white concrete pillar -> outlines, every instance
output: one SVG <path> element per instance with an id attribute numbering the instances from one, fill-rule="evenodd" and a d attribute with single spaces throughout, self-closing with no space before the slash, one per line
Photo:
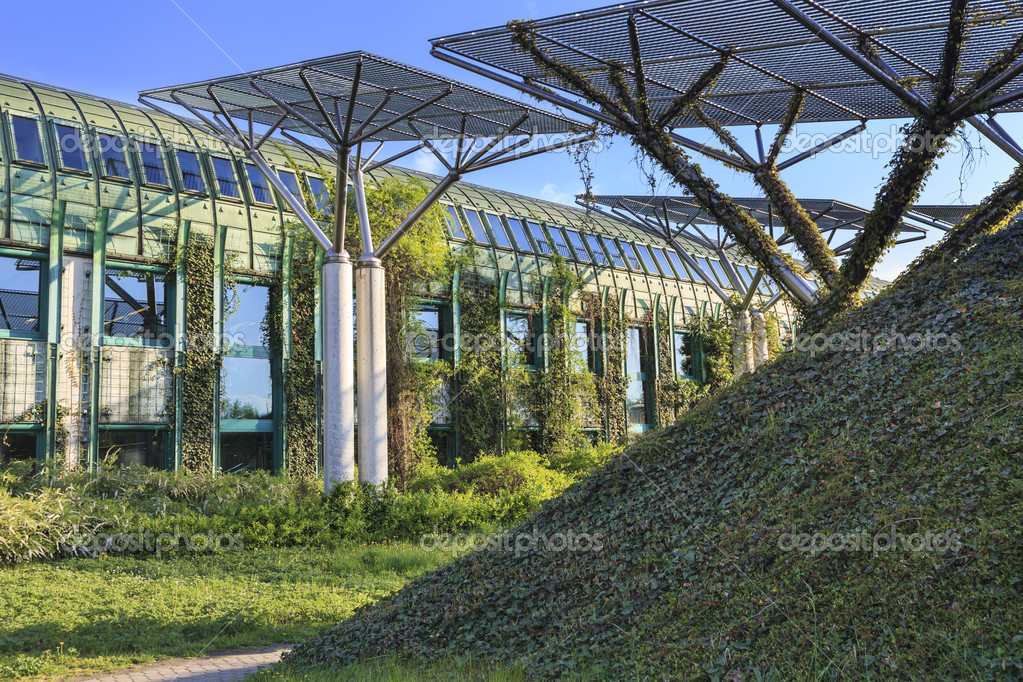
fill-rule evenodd
<path id="1" fill-rule="evenodd" d="M 89 362 L 91 346 L 90 326 L 91 322 L 91 278 L 93 266 L 91 258 L 64 256 L 61 289 L 61 318 L 60 357 L 58 371 L 58 402 L 68 409 L 61 423 L 67 432 L 66 459 L 63 463 L 70 468 L 76 468 L 86 455 L 89 429 L 86 410 L 89 409 L 91 395 Z"/>
<path id="2" fill-rule="evenodd" d="M 743 310 L 735 313 L 733 336 L 733 371 L 736 379 L 751 371 L 751 351 L 750 344 L 751 330 L 750 315 L 748 310 Z"/>
<path id="3" fill-rule="evenodd" d="M 769 360 L 768 340 L 765 315 L 762 311 L 756 311 L 751 314 L 752 327 L 754 367 L 758 368 Z"/>
<path id="4" fill-rule="evenodd" d="M 377 484 L 385 483 L 388 475 L 386 327 L 385 320 L 385 271 L 379 258 L 363 255 L 356 270 L 357 331 L 359 468 L 359 481 Z"/>
<path id="5" fill-rule="evenodd" d="M 353 283 L 352 264 L 346 251 L 339 254 L 331 253 L 326 256 L 322 268 L 323 308 L 323 389 L 324 399 L 323 430 L 324 446 L 323 450 L 324 490 L 328 494 L 338 482 L 355 480 L 355 431 L 353 321 Z"/>

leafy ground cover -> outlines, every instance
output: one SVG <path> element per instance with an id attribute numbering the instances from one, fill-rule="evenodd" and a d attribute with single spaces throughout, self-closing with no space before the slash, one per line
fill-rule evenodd
<path id="1" fill-rule="evenodd" d="M 277 548 L 199 555 L 176 552 L 162 556 L 113 556 L 28 563 L 0 569 L 0 678 L 45 677 L 112 670 L 165 658 L 187 657 L 235 648 L 292 642 L 309 636 L 353 612 L 358 607 L 394 591 L 410 579 L 452 560 L 452 552 L 422 550 L 418 544 L 391 543 L 347 547 L 327 551 Z"/>
<path id="2" fill-rule="evenodd" d="M 1023 675 L 1023 342 L 1023 227 L 1017 225 L 985 238 L 963 255 L 906 277 L 805 344 L 712 398 L 665 432 L 636 446 L 550 502 L 512 532 L 512 538 L 586 532 L 602 539 L 581 552 L 534 544 L 520 552 L 492 546 L 476 551 L 408 585 L 294 649 L 284 667 L 342 674 L 348 665 L 396 655 L 408 665 L 464 660 L 516 668 L 533 677 L 772 679 L 880 678 L 1020 679 Z"/>

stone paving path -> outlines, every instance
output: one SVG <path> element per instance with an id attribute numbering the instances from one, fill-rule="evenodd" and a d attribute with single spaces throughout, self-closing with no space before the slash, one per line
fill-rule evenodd
<path id="1" fill-rule="evenodd" d="M 250 674 L 256 673 L 259 667 L 279 662 L 282 654 L 290 648 L 286 645 L 274 645 L 257 649 L 239 650 L 214 654 L 203 658 L 165 660 L 101 676 L 77 678 L 82 682 L 87 680 L 93 682 L 150 682 L 166 680 L 187 680 L 191 682 L 218 682 L 232 680 L 241 680 Z"/>

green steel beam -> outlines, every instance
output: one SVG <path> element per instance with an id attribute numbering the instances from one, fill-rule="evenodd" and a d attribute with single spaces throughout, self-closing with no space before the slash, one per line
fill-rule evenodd
<path id="1" fill-rule="evenodd" d="M 61 284 L 63 269 L 63 227 L 66 208 L 66 201 L 55 199 L 49 233 L 49 250 L 46 310 L 48 355 L 46 399 L 47 411 L 46 419 L 47 441 L 44 457 L 56 457 L 57 449 L 57 374 L 61 352 L 60 348 L 61 330 L 60 316 L 61 312 Z"/>
<path id="2" fill-rule="evenodd" d="M 90 350 L 92 364 L 90 380 L 90 391 L 91 403 L 88 410 L 89 420 L 88 460 L 90 470 L 95 470 L 98 465 L 99 456 L 98 432 L 102 354 L 102 344 L 105 303 L 104 297 L 105 289 L 105 256 L 106 234 L 109 217 L 109 208 L 100 208 L 97 215 L 96 226 L 93 236 L 91 288 L 90 322 L 89 331 L 91 339 Z"/>
<path id="3" fill-rule="evenodd" d="M 183 259 L 191 227 L 191 220 L 181 220 L 178 224 L 176 250 L 174 300 L 174 361 L 175 365 L 174 384 L 175 405 L 174 410 L 174 426 L 170 459 L 168 469 L 177 470 L 181 467 L 182 455 L 183 394 L 184 390 L 182 372 L 187 347 L 186 330 L 187 326 L 186 311 L 187 290 Z"/>

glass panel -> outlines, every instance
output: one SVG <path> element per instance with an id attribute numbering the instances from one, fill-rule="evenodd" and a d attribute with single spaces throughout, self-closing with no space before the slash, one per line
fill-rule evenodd
<path id="1" fill-rule="evenodd" d="M 290 171 L 278 171 L 278 175 L 285 186 L 288 190 L 298 201 L 302 201 L 302 194 L 295 173 Z"/>
<path id="2" fill-rule="evenodd" d="M 200 192 L 206 192 L 205 184 L 203 180 L 201 168 L 197 154 L 189 151 L 178 150 L 176 155 L 182 178 L 182 187 L 186 190 Z"/>
<path id="3" fill-rule="evenodd" d="M 586 235 L 587 244 L 589 245 L 592 253 L 593 253 L 595 260 L 598 265 L 608 265 L 608 260 L 601 247 L 598 239 L 592 235 Z"/>
<path id="4" fill-rule="evenodd" d="M 163 152 L 159 145 L 148 141 L 137 141 L 145 183 L 167 186 L 168 184 L 164 161 Z"/>
<path id="5" fill-rule="evenodd" d="M 641 359 L 642 349 L 640 328 L 631 327 L 627 329 L 626 348 L 626 373 L 630 376 L 639 376 L 642 372 L 642 364 Z"/>
<path id="6" fill-rule="evenodd" d="M 439 308 L 434 306 L 424 306 L 414 313 L 414 319 L 417 323 L 410 332 L 409 347 L 412 355 L 419 358 L 437 360 L 441 358 L 441 342 L 443 334 L 441 324 L 441 312 Z"/>
<path id="7" fill-rule="evenodd" d="M 644 397 L 643 382 L 637 379 L 629 380 L 627 392 L 627 403 L 626 408 L 630 425 L 642 425 L 647 423 Z"/>
<path id="8" fill-rule="evenodd" d="M 486 214 L 492 233 L 498 246 L 506 248 L 513 248 L 511 241 L 501 220 L 498 216 L 491 214 Z"/>
<path id="9" fill-rule="evenodd" d="M 519 219 L 509 217 L 508 222 L 512 230 L 518 249 L 522 251 L 531 252 L 533 251 L 521 221 Z"/>
<path id="10" fill-rule="evenodd" d="M 640 264 L 632 245 L 627 242 L 622 242 L 622 248 L 631 269 L 638 271 L 641 270 Z"/>
<path id="11" fill-rule="evenodd" d="M 531 316 L 522 314 L 509 313 L 506 318 L 506 334 L 509 345 L 509 352 L 519 354 L 519 359 L 527 366 L 533 367 L 536 362 L 533 324 Z"/>
<path id="12" fill-rule="evenodd" d="M 45 161 L 38 123 L 35 119 L 18 116 L 12 116 L 11 120 L 14 133 L 15 155 L 18 160 L 32 162 L 45 165 Z"/>
<path id="13" fill-rule="evenodd" d="M 85 147 L 80 129 L 75 126 L 56 124 L 55 128 L 57 135 L 57 142 L 62 168 L 72 170 L 88 171 L 89 167 Z"/>
<path id="14" fill-rule="evenodd" d="M 680 278 L 687 280 L 691 279 L 678 254 L 673 250 L 669 250 L 667 253 L 669 259 L 674 266 L 676 272 Z"/>
<path id="15" fill-rule="evenodd" d="M 712 282 L 715 275 L 713 270 L 710 266 L 707 259 L 703 257 L 695 257 L 695 259 L 708 278 L 709 276 Z"/>
<path id="16" fill-rule="evenodd" d="M 616 267 L 623 268 L 625 267 L 625 262 L 620 250 L 612 239 L 604 235 L 602 238 L 603 243 L 611 257 L 613 262 Z"/>
<path id="17" fill-rule="evenodd" d="M 38 333 L 40 329 L 41 262 L 35 260 L 0 257 L 0 330 L 28 333 Z"/>
<path id="18" fill-rule="evenodd" d="M 526 221 L 529 229 L 535 243 L 538 247 L 542 255 L 552 255 L 552 250 L 546 236 L 538 223 L 531 221 Z"/>
<path id="19" fill-rule="evenodd" d="M 653 261 L 653 258 L 648 248 L 642 244 L 637 244 L 636 247 L 637 251 L 644 266 L 648 273 L 653 274 L 657 274 L 658 270 Z"/>
<path id="20" fill-rule="evenodd" d="M 220 467 L 222 471 L 228 473 L 249 470 L 273 470 L 273 433 L 222 433 L 220 439 Z"/>
<path id="21" fill-rule="evenodd" d="M 592 262 L 579 233 L 571 230 L 566 230 L 566 233 L 579 259 L 586 262 Z"/>
<path id="22" fill-rule="evenodd" d="M 21 460 L 35 460 L 37 455 L 37 433 L 15 433 L 7 432 L 0 435 L 0 467 L 8 461 Z"/>
<path id="23" fill-rule="evenodd" d="M 129 178 L 129 173 L 125 155 L 124 142 L 121 137 L 110 134 L 97 134 L 97 140 L 102 161 L 103 174 L 107 177 Z"/>
<path id="24" fill-rule="evenodd" d="M 571 251 L 568 246 L 564 233 L 560 227 L 552 225 L 548 225 L 547 228 L 558 254 L 567 259 L 572 259 L 573 257 Z"/>
<path id="25" fill-rule="evenodd" d="M 714 272 L 722 286 L 731 287 L 732 285 L 725 272 L 720 262 L 716 260 L 710 259 L 709 261 Z"/>
<path id="26" fill-rule="evenodd" d="M 217 157 L 211 157 L 214 170 L 218 185 L 218 191 L 221 196 L 235 198 L 240 198 L 239 189 L 232 162 L 228 159 Z"/>
<path id="27" fill-rule="evenodd" d="M 595 370 L 595 353 L 594 342 L 590 334 L 590 323 L 582 321 L 577 321 L 574 326 L 573 343 L 579 358 L 584 360 L 587 367 L 591 372 Z"/>
<path id="28" fill-rule="evenodd" d="M 264 346 L 262 326 L 269 306 L 269 286 L 237 283 L 232 293 L 227 289 L 224 310 L 224 322 L 223 326 L 224 342 L 228 347 L 247 346 Z"/>
<path id="29" fill-rule="evenodd" d="M 677 375 L 683 377 L 692 375 L 692 357 L 691 338 L 690 334 L 683 332 L 675 332 L 674 337 Z"/>
<path id="30" fill-rule="evenodd" d="M 166 332 L 166 305 L 164 275 L 109 268 L 106 271 L 104 317 L 104 333 L 106 336 L 155 339 Z"/>
<path id="31" fill-rule="evenodd" d="M 249 180 L 255 202 L 265 204 L 273 204 L 272 194 L 269 183 L 261 171 L 255 165 L 246 164 L 246 173 Z"/>
<path id="32" fill-rule="evenodd" d="M 308 184 L 310 188 L 317 210 L 324 215 L 333 215 L 333 205 L 328 188 L 324 180 L 316 176 L 307 175 Z"/>
<path id="33" fill-rule="evenodd" d="M 221 419 L 268 419 L 273 417 L 272 404 L 271 364 L 269 359 L 253 358 L 223 357 L 221 396 Z"/>
<path id="34" fill-rule="evenodd" d="M 453 238 L 464 240 L 467 238 L 454 206 L 445 206 L 446 220 L 449 231 Z"/>
<path id="35" fill-rule="evenodd" d="M 160 468 L 164 468 L 164 455 L 165 433 L 158 431 L 99 431 L 99 457 L 101 461 L 112 460 L 117 464 L 123 466 L 133 465 Z"/>
<path id="36" fill-rule="evenodd" d="M 477 212 L 473 210 L 463 209 L 465 215 L 476 244 L 489 245 L 490 242 L 482 223 Z"/>
<path id="37" fill-rule="evenodd" d="M 655 256 L 663 274 L 667 277 L 671 277 L 675 276 L 671 266 L 663 249 L 653 248 L 652 251 Z"/>

